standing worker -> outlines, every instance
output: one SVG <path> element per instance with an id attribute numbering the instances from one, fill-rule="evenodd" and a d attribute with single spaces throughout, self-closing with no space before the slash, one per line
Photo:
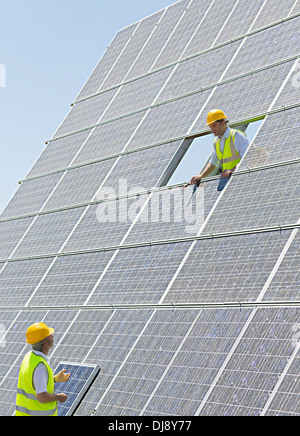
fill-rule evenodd
<path id="1" fill-rule="evenodd" d="M 222 169 L 221 178 L 225 177 L 229 178 L 235 170 L 237 165 L 245 153 L 249 145 L 249 141 L 244 133 L 238 130 L 232 129 L 227 126 L 228 118 L 222 110 L 218 109 L 214 109 L 209 112 L 207 116 L 207 123 L 215 137 L 212 155 L 210 161 L 204 170 L 200 175 L 192 177 L 190 183 L 198 185 L 202 178 L 206 177 L 213 172 L 220 162 L 221 163 Z"/>
<path id="2" fill-rule="evenodd" d="M 54 382 L 66 382 L 70 379 L 70 374 L 66 374 L 64 370 L 60 371 L 57 375 L 53 376 L 53 371 L 49 365 L 47 356 L 49 351 L 54 346 L 54 341 L 53 337 L 54 329 L 49 327 L 42 322 L 32 324 L 27 330 L 26 335 L 26 342 L 32 345 L 32 351 L 26 354 L 21 365 L 18 382 L 16 404 L 16 416 L 57 416 L 57 401 L 62 403 L 66 401 L 68 397 L 63 393 L 55 394 Z"/>

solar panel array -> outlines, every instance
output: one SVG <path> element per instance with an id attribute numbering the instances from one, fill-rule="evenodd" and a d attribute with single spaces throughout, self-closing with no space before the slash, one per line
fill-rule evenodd
<path id="1" fill-rule="evenodd" d="M 62 361 L 99 366 L 101 370 L 76 411 L 77 415 L 300 415 L 299 350 L 300 346 L 299 271 L 299 172 L 300 144 L 298 139 L 300 94 L 299 63 L 300 0 L 182 0 L 118 32 L 77 97 L 70 110 L 0 217 L 0 320 L 2 336 L 0 351 L 0 415 L 14 414 L 18 372 L 23 356 L 29 349 L 25 342 L 25 331 L 32 322 L 42 321 L 55 328 L 55 345 L 50 356 L 53 369 Z M 217 191 L 218 179 L 213 177 L 202 183 L 188 206 L 191 190 L 179 186 L 163 187 L 185 152 L 191 137 L 207 134 L 206 113 L 214 107 L 222 108 L 228 115 L 233 126 L 259 119 L 263 121 L 236 173 L 222 192 Z"/>

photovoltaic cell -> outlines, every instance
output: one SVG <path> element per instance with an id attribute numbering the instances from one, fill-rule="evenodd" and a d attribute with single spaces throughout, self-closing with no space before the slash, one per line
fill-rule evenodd
<path id="1" fill-rule="evenodd" d="M 64 247 L 64 251 L 75 251 L 120 245 L 121 242 L 125 234 L 131 225 L 131 221 L 128 217 L 128 209 L 130 202 L 126 200 L 115 200 L 107 202 L 101 203 L 89 207 Z M 113 189 L 110 195 L 114 195 Z"/>
<path id="2" fill-rule="evenodd" d="M 189 20 L 193 21 L 193 15 L 198 14 L 197 23 L 194 33 L 190 35 L 191 39 L 188 42 L 181 56 L 181 59 L 187 57 L 216 45 L 215 40 L 222 30 L 224 25 L 224 21 L 219 15 L 218 17 L 211 11 L 222 9 L 227 17 L 238 3 L 234 0 L 227 2 L 223 0 L 215 0 L 211 2 L 204 2 L 197 0 L 192 2 L 192 7 L 190 11 Z M 177 34 L 177 38 L 180 38 L 180 34 L 183 33 L 182 27 Z"/>
<path id="3" fill-rule="evenodd" d="M 208 91 L 201 92 L 202 93 L 190 96 L 150 109 L 145 118 L 130 142 L 130 148 L 133 149 L 140 147 L 141 143 L 144 145 L 154 144 L 174 138 L 186 135 L 193 123 L 209 95 Z"/>
<path id="4" fill-rule="evenodd" d="M 252 25 L 260 10 L 264 3 L 263 0 L 256 1 L 253 7 L 249 8 L 249 3 L 245 0 L 241 0 L 236 2 L 233 8 L 229 11 L 228 18 L 225 25 L 218 34 L 217 38 L 214 41 L 214 45 L 217 45 L 229 40 L 233 39 L 247 33 L 251 29 Z"/>
<path id="5" fill-rule="evenodd" d="M 299 78 L 300 78 L 299 74 L 300 64 L 299 57 L 294 61 L 292 63 L 292 67 L 289 75 L 286 81 L 283 91 L 278 99 L 278 103 L 280 103 L 282 107 L 287 107 L 290 105 L 299 104 L 300 98 L 300 82 Z"/>
<path id="6" fill-rule="evenodd" d="M 76 414 L 91 414 L 102 395 L 113 379 L 125 359 L 130 352 L 133 345 L 141 333 L 153 311 L 149 310 L 129 311 L 116 311 L 112 308 L 111 310 L 99 311 L 88 310 L 82 311 L 76 319 L 73 325 L 73 329 L 69 331 L 64 342 L 59 347 L 58 352 L 62 355 L 71 355 L 76 347 L 77 359 L 84 360 L 85 363 L 97 363 L 101 368 L 101 373 L 82 404 Z M 81 335 L 76 334 L 79 330 Z"/>
<path id="7" fill-rule="evenodd" d="M 148 202 L 126 238 L 125 244 L 147 241 L 155 241 L 176 238 L 194 236 L 198 233 L 220 193 L 217 190 L 218 180 L 213 180 L 202 184 L 194 194 L 192 185 L 186 188 L 180 187 L 158 191 L 147 195 Z M 140 198 L 145 197 L 141 195 Z"/>
<path id="8" fill-rule="evenodd" d="M 178 415 L 187 416 L 195 414 L 200 403 L 203 399 L 221 367 L 242 329 L 249 317 L 251 310 L 239 310 L 221 309 L 219 310 L 202 310 L 197 316 L 189 334 L 182 341 L 181 348 L 177 351 L 171 366 L 161 379 L 154 394 L 144 406 L 144 415 Z"/>
<path id="9" fill-rule="evenodd" d="M 101 402 L 101 406 L 97 410 L 96 415 L 105 415 L 111 413 L 115 415 L 138 415 L 155 387 L 160 378 L 173 357 L 175 352 L 185 336 L 192 322 L 195 318 L 195 311 L 166 311 L 157 311 L 148 323 L 142 337 L 140 338 L 135 347 L 128 357 L 120 372 Z M 109 412 L 109 408 L 113 409 Z"/>

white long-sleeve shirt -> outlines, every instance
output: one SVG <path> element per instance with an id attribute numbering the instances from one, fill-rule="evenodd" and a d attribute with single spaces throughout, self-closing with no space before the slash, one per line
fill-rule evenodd
<path id="1" fill-rule="evenodd" d="M 48 376 L 48 371 L 46 367 L 43 363 L 39 363 L 35 369 L 33 375 L 33 382 L 36 394 L 47 392 Z M 33 353 L 42 357 L 46 360 L 49 365 L 49 360 L 47 356 L 43 353 L 38 351 L 32 351 Z"/>
<path id="2" fill-rule="evenodd" d="M 236 131 L 235 138 L 235 148 L 242 158 L 246 151 L 249 145 L 249 141 L 245 135 L 241 132 L 240 131 Z M 231 130 L 228 126 L 223 136 L 219 137 L 220 141 L 220 149 L 223 153 L 225 141 L 228 137 L 229 139 L 230 131 Z M 212 155 L 211 156 L 210 163 L 214 165 L 214 166 L 218 166 L 219 162 L 219 160 L 216 153 L 215 147 L 213 147 Z"/>

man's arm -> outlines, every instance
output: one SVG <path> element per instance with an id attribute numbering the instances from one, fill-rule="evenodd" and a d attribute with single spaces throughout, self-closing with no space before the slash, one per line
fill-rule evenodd
<path id="1" fill-rule="evenodd" d="M 208 163 L 206 167 L 203 172 L 199 175 L 197 176 L 193 176 L 191 180 L 190 179 L 190 183 L 195 184 L 203 178 L 208 176 L 210 174 L 215 170 L 216 166 L 211 163 Z"/>
<path id="2" fill-rule="evenodd" d="M 34 386 L 36 393 L 37 400 L 41 403 L 45 403 L 57 401 L 62 402 L 66 401 L 68 397 L 64 393 L 58 394 L 51 394 L 47 392 L 48 372 L 44 364 L 40 362 L 37 366 L 34 372 L 33 377 Z M 69 375 L 65 374 L 65 370 L 58 373 L 59 379 L 64 378 L 69 378 Z"/>
<path id="3" fill-rule="evenodd" d="M 66 401 L 68 397 L 67 395 L 63 393 L 55 394 L 51 394 L 47 392 L 43 392 L 36 395 L 37 399 L 40 403 L 46 403 L 58 401 L 61 403 L 62 403 Z"/>

